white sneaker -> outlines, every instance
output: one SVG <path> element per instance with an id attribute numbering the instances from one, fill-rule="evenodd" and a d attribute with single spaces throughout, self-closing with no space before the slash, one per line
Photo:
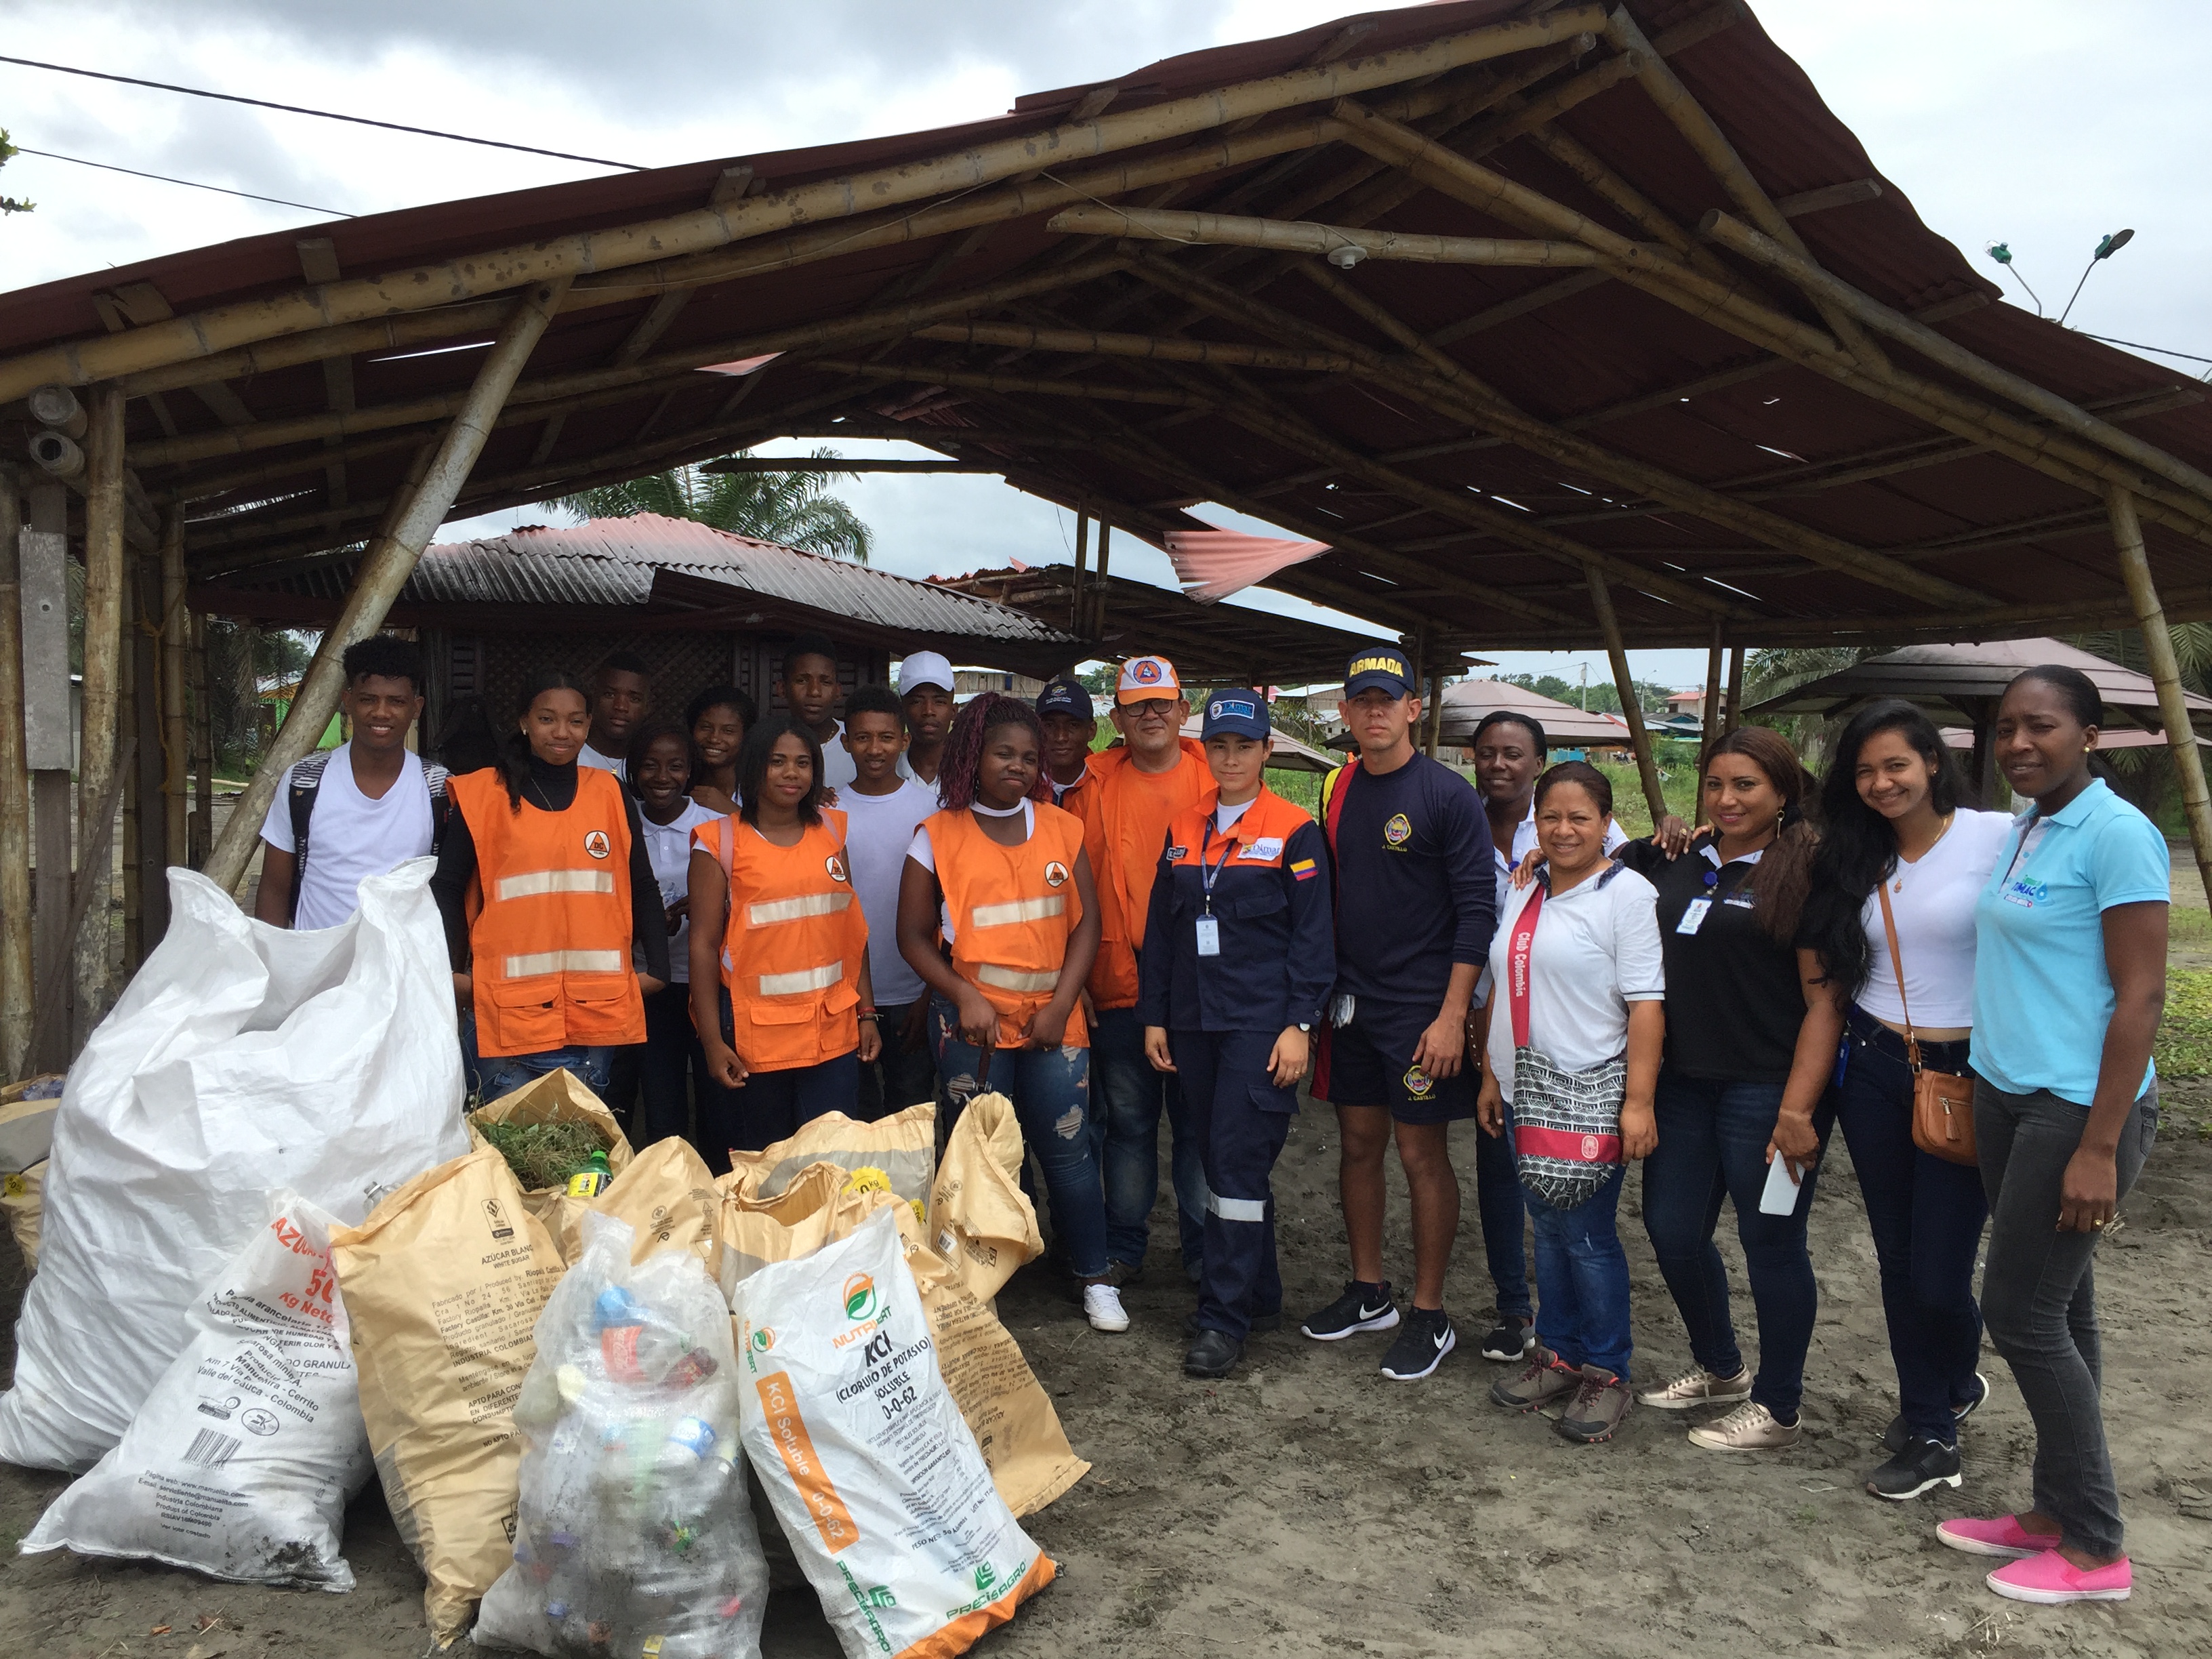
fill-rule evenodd
<path id="1" fill-rule="evenodd" d="M 1105 1283 L 1094 1283 L 1085 1286 L 1083 1302 L 1085 1316 L 1093 1328 L 1101 1332 L 1117 1334 L 1129 1329 L 1130 1319 L 1122 1304 L 1118 1290 Z"/>

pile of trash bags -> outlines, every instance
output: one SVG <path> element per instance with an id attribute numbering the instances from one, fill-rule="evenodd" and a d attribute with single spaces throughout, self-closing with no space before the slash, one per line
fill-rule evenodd
<path id="1" fill-rule="evenodd" d="M 19 1326 L 15 1386 L 0 1398 L 0 1460 L 82 1474 L 48 1509 L 21 1547 L 157 1561 L 236 1582 L 349 1591 L 343 1511 L 373 1474 L 423 1578 L 432 1637 L 580 1658 L 757 1655 L 772 1551 L 805 1573 L 850 1659 L 910 1650 L 957 1654 L 1052 1580 L 1054 1566 L 1019 1524 L 1088 1472 L 990 1298 L 1043 1244 L 1020 1182 L 1021 1134 L 1003 1096 L 970 1102 L 939 1158 L 930 1104 L 868 1125 L 832 1115 L 716 1177 L 680 1139 L 634 1150 L 601 1102 L 566 1072 L 466 1113 L 443 941 L 423 860 L 363 884 L 360 912 L 341 928 L 296 934 L 252 922 L 204 878 L 172 871 L 172 927 L 70 1073 L 57 1110 L 0 1101 L 0 1159 L 29 1191 L 41 1250 Z M 592 1144 L 592 1176 L 526 1188 L 501 1151 L 520 1125 L 532 1139 Z"/>

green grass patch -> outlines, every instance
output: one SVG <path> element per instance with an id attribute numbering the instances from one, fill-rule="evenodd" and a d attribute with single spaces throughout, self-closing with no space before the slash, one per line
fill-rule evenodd
<path id="1" fill-rule="evenodd" d="M 561 1121 L 534 1123 L 479 1121 L 475 1127 L 502 1155 L 526 1192 L 566 1185 L 570 1176 L 590 1167 L 592 1154 L 607 1150 L 601 1131 L 590 1122 Z"/>
<path id="2" fill-rule="evenodd" d="M 2165 1010 L 2154 1044 L 2154 1057 L 2160 1077 L 2177 1079 L 2212 1075 L 2212 969 L 2168 967 Z M 2176 919 L 2187 913 L 2176 911 Z"/>

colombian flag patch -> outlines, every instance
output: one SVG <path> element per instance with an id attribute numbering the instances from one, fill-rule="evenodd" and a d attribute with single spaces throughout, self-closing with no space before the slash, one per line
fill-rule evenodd
<path id="1" fill-rule="evenodd" d="M 1289 867 L 1295 878 L 1301 881 L 1313 878 L 1316 872 L 1316 861 L 1310 858 L 1292 862 Z"/>

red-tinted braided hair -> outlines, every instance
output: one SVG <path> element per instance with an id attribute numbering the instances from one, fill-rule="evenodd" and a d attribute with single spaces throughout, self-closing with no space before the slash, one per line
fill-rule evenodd
<path id="1" fill-rule="evenodd" d="M 939 799 L 946 810 L 966 811 L 975 803 L 981 762 L 989 730 L 1004 726 L 1023 726 L 1037 743 L 1042 756 L 1042 735 L 1040 720 L 1028 702 L 1000 693 L 981 692 L 959 711 L 945 739 L 939 776 Z M 1030 799 L 1049 801 L 1052 793 L 1042 763 Z"/>

